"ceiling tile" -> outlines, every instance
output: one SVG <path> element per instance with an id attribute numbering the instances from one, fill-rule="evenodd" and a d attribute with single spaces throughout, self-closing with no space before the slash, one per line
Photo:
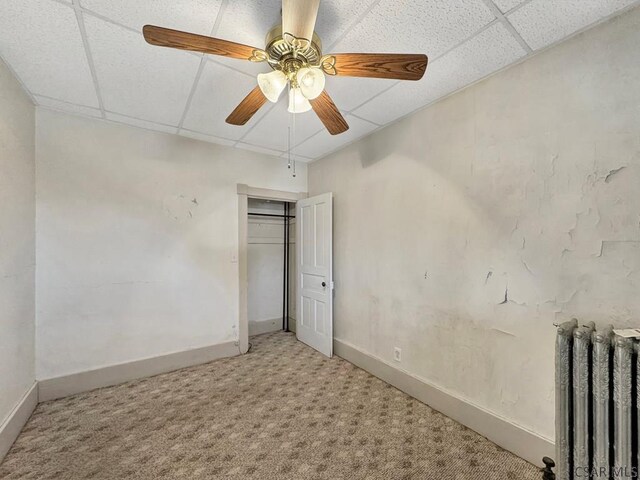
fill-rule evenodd
<path id="1" fill-rule="evenodd" d="M 334 42 L 340 38 L 355 20 L 370 9 L 375 2 L 374 0 L 321 0 L 315 31 L 320 37 L 323 45 L 323 49 L 327 52 Z"/>
<path id="2" fill-rule="evenodd" d="M 267 73 L 273 71 L 266 62 L 254 62 L 211 55 L 206 55 L 206 59 L 211 63 L 225 66 L 231 69 L 249 76 L 255 79 L 259 73 Z"/>
<path id="3" fill-rule="evenodd" d="M 294 153 L 310 158 L 316 159 L 336 150 L 341 147 L 358 139 L 378 128 L 378 126 L 366 121 L 350 115 L 346 115 L 345 118 L 350 127 L 348 131 L 339 135 L 331 135 L 324 129 L 295 148 Z"/>
<path id="4" fill-rule="evenodd" d="M 267 33 L 277 22 L 281 21 L 280 13 L 281 5 L 281 1 L 275 0 L 255 0 L 253 1 L 231 1 L 227 3 L 222 19 L 222 21 L 216 33 L 216 37 L 260 48 L 265 48 L 265 38 Z"/>
<path id="5" fill-rule="evenodd" d="M 327 76 L 326 90 L 331 96 L 335 104 L 343 111 L 350 111 L 358 107 L 380 93 L 398 83 L 397 80 L 366 78 L 344 77 L 337 77 Z"/>
<path id="6" fill-rule="evenodd" d="M 505 13 L 526 2 L 528 0 L 493 0 L 493 2 L 501 11 L 501 12 Z"/>
<path id="7" fill-rule="evenodd" d="M 89 10 L 142 33 L 143 25 L 150 24 L 208 36 L 211 35 L 217 17 L 221 10 L 222 0 L 181 0 L 177 1 L 167 0 L 146 0 L 142 1 L 114 0 L 107 2 L 103 0 L 82 0 L 82 6 Z M 256 75 L 261 72 L 270 70 L 266 64 L 260 64 L 217 56 L 210 55 L 206 56 L 211 61 L 223 64 L 252 75 Z M 227 12 L 230 8 L 237 8 L 242 3 L 246 8 L 252 5 L 241 2 L 226 7 Z M 213 35 L 224 39 L 218 32 Z M 260 43 L 261 49 L 264 42 L 264 37 Z"/>
<path id="8" fill-rule="evenodd" d="M 215 63 L 207 62 L 204 68 L 189 110 L 184 122 L 183 127 L 189 130 L 230 139 L 237 140 L 247 133 L 248 129 L 255 124 L 267 110 L 266 104 L 245 126 L 237 126 L 226 124 L 225 119 L 257 84 L 255 79 Z"/>
<path id="9" fill-rule="evenodd" d="M 400 8 L 396 0 L 381 0 L 362 21 L 353 28 L 335 47 L 334 52 L 425 53 L 433 60 L 472 35 L 495 19 L 493 14 L 482 0 L 415 0 L 404 1 Z"/>
<path id="10" fill-rule="evenodd" d="M 156 47 L 146 44 L 142 36 L 114 25 L 89 16 L 84 16 L 89 44 L 92 52 L 105 109 L 117 113 L 153 122 L 177 126 L 181 118 L 200 63 L 199 58 L 182 51 Z"/>
<path id="11" fill-rule="evenodd" d="M 99 109 L 90 107 L 72 104 L 68 103 L 45 97 L 35 95 L 34 99 L 37 103 L 40 106 L 64 112 L 98 118 L 102 118 L 102 114 Z"/>
<path id="12" fill-rule="evenodd" d="M 261 48 L 265 48 L 265 38 L 269 30 L 275 25 L 281 23 L 281 0 L 255 0 L 250 2 L 244 1 L 232 1 L 227 4 L 221 23 L 216 35 L 218 37 Z M 316 26 L 316 32 L 320 37 L 325 48 L 331 45 L 339 36 L 343 34 L 352 22 L 367 10 L 374 0 L 323 0 L 320 5 Z M 97 2 L 101 0 L 91 0 Z"/>
<path id="13" fill-rule="evenodd" d="M 288 127 L 290 126 L 291 116 L 287 111 L 287 96 L 285 91 L 278 102 L 248 134 L 243 138 L 243 142 L 261 146 L 275 150 L 288 151 Z M 313 111 L 309 111 L 302 114 L 295 115 L 295 126 L 293 130 L 293 146 L 305 140 L 319 131 L 324 127 Z"/>
<path id="14" fill-rule="evenodd" d="M 210 35 L 220 8 L 221 0 L 112 0 L 108 1 L 102 0 L 81 0 L 81 6 L 121 24 L 141 32 L 144 25 L 149 24 L 206 35 Z"/>
<path id="15" fill-rule="evenodd" d="M 252 2 L 235 1 L 229 2 L 226 7 L 219 27 L 214 36 L 260 48 L 265 48 L 265 37 L 274 25 L 281 23 L 281 0 L 257 0 Z M 316 32 L 320 35 L 324 50 L 345 32 L 351 22 L 368 9 L 373 0 L 323 0 L 320 5 L 316 26 Z M 263 71 L 270 71 L 265 65 L 240 62 L 225 58 L 210 57 L 221 63 L 254 75 Z"/>
<path id="16" fill-rule="evenodd" d="M 253 1 L 229 1 L 225 7 L 221 22 L 215 34 L 216 37 L 244 44 L 258 48 L 265 49 L 265 38 L 267 33 L 280 19 L 281 0 L 255 0 Z M 256 64 L 251 62 L 211 56 L 212 60 L 253 75 L 271 70 L 265 63 Z"/>
<path id="17" fill-rule="evenodd" d="M 175 127 L 159 124 L 138 119 L 127 116 L 117 114 L 109 112 L 107 112 L 106 115 L 107 120 L 113 121 L 150 130 L 168 133 L 177 133 L 177 128 Z"/>
<path id="18" fill-rule="evenodd" d="M 510 15 L 508 19 L 525 41 L 535 50 L 545 47 L 593 23 L 606 17 L 627 6 L 633 4 L 636 0 L 533 0 Z"/>
<path id="19" fill-rule="evenodd" d="M 221 138 L 210 135 L 207 135 L 184 129 L 179 130 L 179 135 L 182 136 L 206 142 L 212 143 L 229 146 L 233 146 L 237 142 L 230 140 Z"/>
<path id="20" fill-rule="evenodd" d="M 2 0 L 2 14 L 0 14 L 0 54 L 12 68 L 32 93 L 46 96 L 77 104 L 98 107 L 98 101 L 74 10 L 70 7 L 46 0 L 28 0 L 12 1 Z"/>
<path id="21" fill-rule="evenodd" d="M 526 55 L 525 51 L 501 23 L 496 23 L 477 36 L 430 64 L 423 79 L 417 82 L 401 82 L 353 112 L 357 115 L 382 125 L 388 123 L 490 74 Z"/>
<path id="22" fill-rule="evenodd" d="M 278 155 L 286 150 L 289 119 L 284 98 L 277 106 L 265 105 L 244 128 L 228 125 L 223 121 L 256 84 L 255 74 L 269 71 L 269 65 L 149 46 L 138 31 L 147 23 L 208 35 L 217 24 L 214 36 L 263 48 L 266 32 L 280 20 L 281 0 L 76 0 L 85 11 L 82 16 L 101 94 L 109 120 L 159 131 L 175 132 L 182 118 L 202 57 L 206 61 L 180 135 L 216 143 Z M 316 29 L 323 41 L 324 51 L 426 53 L 431 58 L 425 79 L 415 82 L 344 77 L 327 79 L 327 90 L 352 126 L 343 136 L 330 136 L 313 113 L 296 116 L 295 143 L 302 160 L 320 157 L 368 133 L 472 83 L 522 58 L 526 53 L 493 13 L 498 11 L 486 0 L 322 0 Z M 100 117 L 98 99 L 75 12 L 69 0 L 0 0 L 0 53 L 43 107 L 82 115 Z M 538 50 L 618 12 L 640 0 L 492 0 L 531 47 Z"/>

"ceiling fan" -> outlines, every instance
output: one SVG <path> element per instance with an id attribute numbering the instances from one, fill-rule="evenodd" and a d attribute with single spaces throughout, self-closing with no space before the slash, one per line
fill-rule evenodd
<path id="1" fill-rule="evenodd" d="M 258 85 L 244 98 L 225 121 L 231 125 L 245 125 L 267 100 L 276 103 L 285 87 L 289 86 L 289 113 L 301 113 L 313 109 L 329 132 L 334 135 L 347 131 L 349 126 L 325 89 L 325 74 L 329 75 L 407 80 L 418 80 L 422 78 L 427 67 L 428 57 L 422 54 L 397 54 L 347 53 L 323 55 L 321 41 L 314 31 L 320 0 L 282 0 L 282 25 L 275 25 L 267 35 L 265 50 L 225 40 L 149 25 L 143 27 L 144 40 L 153 45 L 188 50 L 256 62 L 267 62 L 274 71 L 256 76 Z"/>

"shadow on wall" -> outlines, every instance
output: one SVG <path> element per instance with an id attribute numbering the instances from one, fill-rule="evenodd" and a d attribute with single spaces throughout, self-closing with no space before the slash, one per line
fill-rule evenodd
<path id="1" fill-rule="evenodd" d="M 360 161 L 363 168 L 367 168 L 385 159 L 399 157 L 418 159 L 416 155 L 415 148 L 416 141 L 412 134 L 412 123 L 408 121 L 404 120 L 396 124 L 379 131 L 374 135 L 369 136 L 363 141 L 356 142 L 354 146 L 357 150 Z"/>

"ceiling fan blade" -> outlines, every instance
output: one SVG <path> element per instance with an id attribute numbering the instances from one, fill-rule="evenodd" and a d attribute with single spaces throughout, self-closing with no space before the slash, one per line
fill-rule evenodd
<path id="1" fill-rule="evenodd" d="M 253 47 L 225 40 L 149 25 L 143 26 L 143 34 L 145 39 L 149 44 L 186 50 L 193 51 L 239 59 L 258 61 L 266 60 L 266 55 L 262 58 L 263 51 Z"/>
<path id="2" fill-rule="evenodd" d="M 267 99 L 262 92 L 259 86 L 257 86 L 248 94 L 227 118 L 226 122 L 233 125 L 245 125 L 262 106 L 266 103 Z"/>
<path id="3" fill-rule="evenodd" d="M 346 121 L 326 91 L 324 91 L 315 99 L 310 101 L 313 109 L 320 119 L 331 135 L 336 135 L 347 131 L 349 127 Z"/>
<path id="4" fill-rule="evenodd" d="M 428 56 L 421 54 L 408 54 L 344 53 L 342 54 L 334 54 L 323 57 L 322 67 L 325 72 L 330 75 L 408 80 L 418 80 L 423 77 L 428 63 Z"/>
<path id="5" fill-rule="evenodd" d="M 287 33 L 295 37 L 303 39 L 312 40 L 314 30 L 319 6 L 320 0 L 282 0 L 282 11 L 283 33 Z"/>

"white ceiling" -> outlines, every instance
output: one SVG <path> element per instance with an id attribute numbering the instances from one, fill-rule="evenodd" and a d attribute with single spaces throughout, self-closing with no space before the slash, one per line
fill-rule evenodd
<path id="1" fill-rule="evenodd" d="M 287 133 L 291 120 L 283 100 L 266 106 L 244 127 L 229 126 L 223 120 L 256 84 L 255 75 L 270 68 L 266 65 L 150 46 L 145 43 L 140 31 L 146 23 L 223 38 L 263 48 L 265 34 L 279 19 L 281 0 L 0 0 L 0 54 L 38 105 L 59 110 L 284 157 L 288 147 Z M 327 89 L 352 128 L 340 136 L 330 136 L 312 112 L 296 116 L 292 149 L 301 161 L 319 158 L 451 93 L 606 18 L 638 4 L 638 0 L 322 0 L 316 29 L 326 52 L 356 52 L 426 53 L 430 59 L 425 78 L 418 82 L 348 78 L 328 78 Z"/>

